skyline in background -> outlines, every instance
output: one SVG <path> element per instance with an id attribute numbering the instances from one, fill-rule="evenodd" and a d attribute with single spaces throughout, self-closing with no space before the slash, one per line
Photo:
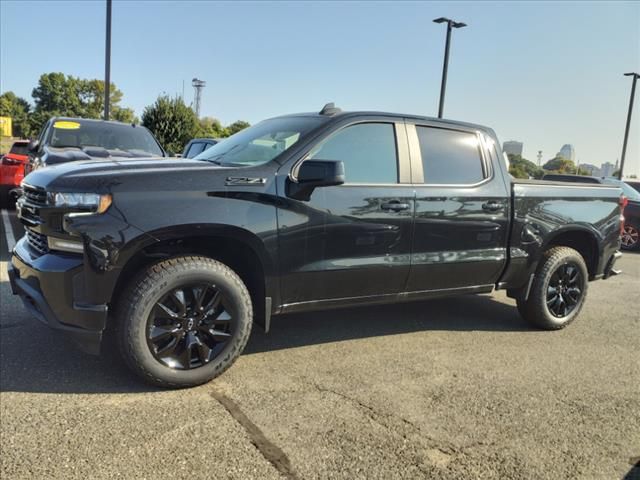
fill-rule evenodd
<path id="1" fill-rule="evenodd" d="M 125 2 L 113 0 L 111 80 L 124 94 L 121 106 L 133 108 L 137 116 L 162 93 L 181 96 L 184 85 L 186 103 L 193 101 L 192 77 L 208 82 L 202 94 L 201 116 L 214 116 L 226 124 L 241 119 L 254 123 L 268 117 L 299 111 L 316 111 L 329 101 L 346 110 L 377 110 L 437 116 L 446 27 L 432 23 L 433 18 L 444 16 L 467 23 L 469 27 L 453 31 L 444 117 L 488 125 L 495 129 L 501 141 L 516 140 L 524 143 L 523 156 L 537 164 L 537 150 L 543 150 L 543 162 L 553 157 L 565 143 L 574 145 L 577 162 L 598 165 L 620 159 L 631 84 L 625 72 L 640 71 L 640 2 L 556 2 L 552 3 L 460 2 L 451 3 L 321 2 Z M 104 78 L 105 2 L 41 1 L 0 1 L 0 92 L 11 90 L 31 102 L 31 92 L 42 73 L 57 71 L 84 78 Z M 640 109 L 637 93 L 624 173 L 640 175 Z"/>

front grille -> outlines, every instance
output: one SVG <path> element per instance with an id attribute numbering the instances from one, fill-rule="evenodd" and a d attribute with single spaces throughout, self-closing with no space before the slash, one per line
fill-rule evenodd
<path id="1" fill-rule="evenodd" d="M 47 203 L 47 192 L 43 189 L 27 185 L 23 185 L 23 194 L 26 199 L 29 203 L 41 206 L 45 206 Z"/>
<path id="2" fill-rule="evenodd" d="M 40 254 L 43 255 L 49 252 L 48 246 L 47 237 L 34 231 L 29 228 L 26 228 L 26 232 L 27 240 L 30 246 L 36 251 Z"/>

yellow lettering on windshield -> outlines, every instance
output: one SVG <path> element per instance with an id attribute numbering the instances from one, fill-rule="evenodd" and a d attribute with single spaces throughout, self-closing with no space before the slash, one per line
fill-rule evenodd
<path id="1" fill-rule="evenodd" d="M 81 125 L 77 122 L 67 121 L 56 121 L 53 126 L 54 128 L 61 129 L 66 129 L 70 130 L 79 129 Z"/>

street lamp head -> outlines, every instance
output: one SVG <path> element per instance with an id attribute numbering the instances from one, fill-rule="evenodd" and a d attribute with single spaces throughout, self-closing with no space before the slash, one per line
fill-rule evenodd
<path id="1" fill-rule="evenodd" d="M 635 72 L 628 72 L 630 73 L 625 73 L 624 76 L 632 76 L 639 77 L 640 79 L 640 74 L 639 74 Z"/>
<path id="2" fill-rule="evenodd" d="M 434 18 L 433 22 L 438 23 L 443 23 L 452 21 L 444 17 L 440 17 L 435 19 Z"/>
<path id="3" fill-rule="evenodd" d="M 462 28 L 467 26 L 468 25 L 462 22 L 452 22 L 452 26 L 455 28 Z"/>

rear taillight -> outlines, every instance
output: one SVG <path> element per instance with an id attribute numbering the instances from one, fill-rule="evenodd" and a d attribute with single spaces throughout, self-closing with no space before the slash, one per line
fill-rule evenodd
<path id="1" fill-rule="evenodd" d="M 624 232 L 625 222 L 624 211 L 628 203 L 628 198 L 623 195 L 621 195 L 619 201 L 620 208 L 621 212 L 620 217 L 620 235 L 622 236 Z"/>

